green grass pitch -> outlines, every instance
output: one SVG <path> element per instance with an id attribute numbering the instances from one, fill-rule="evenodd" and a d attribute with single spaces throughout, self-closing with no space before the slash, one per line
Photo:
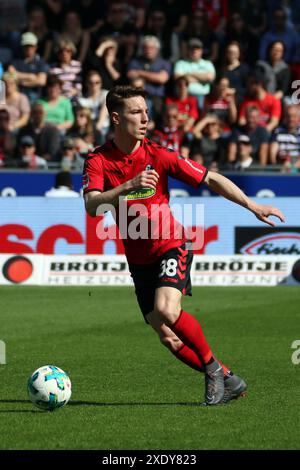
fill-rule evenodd
<path id="1" fill-rule="evenodd" d="M 17 287 L 0 288 L 0 339 L 5 341 L 7 349 L 7 365 L 0 365 L 0 397 L 1 449 L 154 449 L 158 450 L 239 449 L 300 449 L 300 366 L 291 362 L 293 340 L 300 339 L 300 287 L 224 287 L 194 288 L 193 297 L 184 299 L 183 307 L 198 318 L 216 355 L 248 382 L 248 396 L 224 406 L 214 407 L 200 407 L 204 392 L 204 379 L 202 375 L 180 363 L 162 346 L 150 327 L 145 325 L 136 303 L 133 289 L 124 287 Z M 47 364 L 57 365 L 69 373 L 74 388 L 70 403 L 64 408 L 51 413 L 38 410 L 28 401 L 26 386 L 29 375 L 37 368 Z"/>

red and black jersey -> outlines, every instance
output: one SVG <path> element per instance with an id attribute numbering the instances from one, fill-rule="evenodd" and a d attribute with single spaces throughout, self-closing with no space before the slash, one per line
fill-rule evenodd
<path id="1" fill-rule="evenodd" d="M 161 146 L 145 138 L 137 150 L 130 154 L 125 154 L 111 141 L 98 148 L 88 156 L 85 162 L 83 178 L 83 187 L 84 193 L 96 190 L 103 192 L 114 188 L 133 178 L 143 171 L 153 169 L 159 174 L 159 180 L 155 190 L 151 188 L 144 188 L 140 190 L 131 191 L 120 204 L 116 211 L 116 222 L 119 227 L 123 240 L 127 258 L 130 263 L 139 264 L 149 264 L 153 262 L 169 249 L 180 246 L 186 239 L 181 225 L 174 219 L 169 204 L 168 175 L 196 187 L 204 180 L 208 170 L 196 162 L 185 159 L 176 152 Z M 148 226 L 148 237 L 138 238 L 130 236 L 130 225 L 139 216 L 139 223 L 144 229 Z M 124 228 L 120 220 L 120 209 L 124 210 L 126 206 L 128 232 L 124 234 Z"/>

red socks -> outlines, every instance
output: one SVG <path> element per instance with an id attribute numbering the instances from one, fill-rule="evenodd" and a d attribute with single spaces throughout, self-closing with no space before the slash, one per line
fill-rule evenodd
<path id="1" fill-rule="evenodd" d="M 200 372 L 204 372 L 205 368 L 202 357 L 206 358 L 205 362 L 208 362 L 212 357 L 217 360 L 222 367 L 224 372 L 224 376 L 229 376 L 231 371 L 212 354 L 201 327 L 198 321 L 192 316 L 183 310 L 174 325 L 169 326 L 174 332 L 184 343 L 182 347 L 177 351 L 173 353 L 175 357 L 190 367 Z M 197 351 L 203 351 L 202 354 L 196 353 L 191 341 L 195 344 L 197 340 L 195 332 L 196 330 L 197 332 L 199 343 L 197 346 Z M 192 332 L 192 337 L 187 338 L 190 328 L 195 329 Z M 185 335 L 185 341 L 183 338 Z M 192 346 L 188 346 L 189 343 Z"/>
<path id="2" fill-rule="evenodd" d="M 197 355 L 194 351 L 184 344 L 183 345 L 178 351 L 177 351 L 173 353 L 176 357 L 178 359 L 190 367 L 198 371 L 203 372 L 204 372 L 204 367 L 201 361 Z"/>
<path id="3" fill-rule="evenodd" d="M 213 355 L 211 350 L 207 342 L 202 329 L 198 320 L 188 313 L 182 310 L 176 322 L 172 325 L 168 325 L 169 327 L 187 347 L 194 351 L 203 364 L 207 364 Z M 182 355 L 183 358 L 184 351 Z"/>

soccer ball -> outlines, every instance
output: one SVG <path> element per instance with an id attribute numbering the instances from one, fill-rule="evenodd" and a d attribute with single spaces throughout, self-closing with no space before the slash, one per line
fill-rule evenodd
<path id="1" fill-rule="evenodd" d="M 38 407 L 44 410 L 52 411 L 58 408 L 65 406 L 68 402 L 71 396 L 71 382 L 67 374 L 61 369 L 55 366 L 47 365 L 36 369 L 28 380 L 28 386 L 27 384 L 29 398 L 32 403 Z"/>

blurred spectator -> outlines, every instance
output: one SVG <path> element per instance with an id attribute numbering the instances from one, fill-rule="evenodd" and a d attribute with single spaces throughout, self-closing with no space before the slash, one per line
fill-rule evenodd
<path id="1" fill-rule="evenodd" d="M 265 81 L 263 75 L 258 71 L 249 76 L 247 84 L 247 94 L 240 106 L 239 125 L 245 125 L 246 121 L 245 116 L 245 110 L 250 105 L 256 106 L 260 111 L 260 115 L 259 124 L 265 127 L 271 133 L 278 125 L 281 115 L 281 101 L 265 91 Z"/>
<path id="2" fill-rule="evenodd" d="M 119 60 L 117 56 L 118 54 L 118 44 L 115 40 L 111 39 L 106 39 L 101 42 L 99 46 L 96 50 L 94 54 L 90 54 L 88 64 L 89 69 L 97 70 L 102 77 L 103 85 L 103 89 L 109 90 L 118 83 L 121 77 L 121 65 Z"/>
<path id="3" fill-rule="evenodd" d="M 243 135 L 249 137 L 251 148 L 251 154 L 255 162 L 263 166 L 267 165 L 268 159 L 269 143 L 270 135 L 264 126 L 259 125 L 260 117 L 260 112 L 257 107 L 249 105 L 245 111 L 245 125 L 234 130 L 228 148 L 228 162 L 235 162 L 237 157 L 237 146 L 240 135 Z"/>
<path id="4" fill-rule="evenodd" d="M 0 3 L 0 60 L 6 65 L 11 62 L 12 58 L 17 52 L 19 46 L 20 32 L 25 26 L 26 22 L 26 0 L 1 0 Z"/>
<path id="5" fill-rule="evenodd" d="M 129 63 L 127 75 L 128 79 L 141 78 L 145 80 L 145 88 L 148 93 L 149 107 L 149 117 L 155 119 L 160 115 L 166 90 L 165 86 L 170 77 L 171 71 L 171 64 L 160 57 L 160 41 L 154 36 L 144 36 L 141 41 L 141 52 L 140 56 Z"/>
<path id="6" fill-rule="evenodd" d="M 241 13 L 237 11 L 233 11 L 228 20 L 226 34 L 224 38 L 224 42 L 223 47 L 230 43 L 234 41 L 239 43 L 241 51 L 243 58 L 247 64 L 253 64 L 258 58 L 259 38 L 249 30 L 245 21 Z"/>
<path id="7" fill-rule="evenodd" d="M 28 99 L 26 95 L 18 91 L 17 80 L 17 75 L 14 73 L 5 72 L 3 76 L 3 80 L 5 85 L 5 104 L 1 105 L 1 107 L 7 109 L 10 117 L 10 131 L 18 131 L 20 127 L 24 126 L 28 121 L 30 113 L 30 104 Z"/>
<path id="8" fill-rule="evenodd" d="M 52 65 L 49 72 L 52 75 L 57 76 L 60 80 L 62 84 L 62 93 L 65 97 L 72 98 L 80 96 L 82 89 L 81 64 L 78 60 L 74 60 L 73 57 L 76 52 L 76 48 L 72 41 L 68 39 L 60 39 L 56 47 L 56 52 L 57 62 Z"/>
<path id="9" fill-rule="evenodd" d="M 214 31 L 218 33 L 224 33 L 227 21 L 228 15 L 228 0 L 192 0 L 192 15 L 195 14 L 195 9 L 201 9 L 206 12 L 207 21 L 209 29 Z"/>
<path id="10" fill-rule="evenodd" d="M 143 78 L 135 77 L 137 78 L 133 77 L 135 78 L 129 79 L 129 83 L 132 87 L 137 88 L 144 88 L 145 86 L 145 80 Z"/>
<path id="11" fill-rule="evenodd" d="M 46 63 L 50 60 L 53 48 L 54 39 L 54 35 L 52 31 L 48 28 L 46 15 L 45 10 L 42 5 L 36 4 L 30 11 L 28 15 L 28 19 L 27 26 L 24 32 L 31 32 L 37 37 L 38 41 L 37 49 L 37 53 Z"/>
<path id="12" fill-rule="evenodd" d="M 62 143 L 61 164 L 62 171 L 66 171 L 77 170 L 83 170 L 84 160 L 80 155 L 76 147 L 75 140 L 70 137 L 65 137 Z"/>
<path id="13" fill-rule="evenodd" d="M 62 95 L 62 84 L 60 80 L 57 76 L 49 75 L 47 81 L 45 93 L 46 97 L 38 101 L 43 107 L 45 111 L 45 121 L 53 124 L 63 133 L 72 126 L 74 121 L 74 117 L 72 108 L 71 103 L 69 99 Z"/>
<path id="14" fill-rule="evenodd" d="M 13 60 L 11 65 L 8 66 L 8 71 L 12 73 L 16 73 L 19 86 L 21 92 L 27 95 L 30 101 L 33 101 L 40 97 L 41 93 L 41 88 L 45 85 L 49 68 L 45 61 L 37 54 L 37 50 L 38 38 L 32 32 L 27 32 L 22 34 L 21 40 L 22 52 L 23 57 L 20 59 Z"/>
<path id="15" fill-rule="evenodd" d="M 81 195 L 75 191 L 73 191 L 72 176 L 70 172 L 68 171 L 61 171 L 55 175 L 55 183 L 54 187 L 45 192 L 45 196 L 48 197 L 78 197 Z"/>
<path id="16" fill-rule="evenodd" d="M 45 122 L 45 110 L 41 103 L 35 102 L 31 108 L 31 114 L 29 123 L 25 126 L 21 128 L 18 134 L 18 141 L 24 136 L 29 136 L 33 138 L 36 148 L 37 153 L 42 157 L 48 161 L 56 161 L 60 150 L 61 138 L 59 130 L 52 124 Z"/>
<path id="17" fill-rule="evenodd" d="M 70 0 L 27 0 L 27 6 L 29 10 L 37 4 L 42 4 L 45 10 L 48 23 L 50 30 L 57 31 L 61 29 L 63 15 L 68 5 Z"/>
<path id="18" fill-rule="evenodd" d="M 267 25 L 266 14 L 266 9 L 264 3 L 260 0 L 246 0 L 242 10 L 244 19 L 249 31 L 257 37 L 260 37 L 265 30 Z"/>
<path id="19" fill-rule="evenodd" d="M 192 142 L 191 149 L 191 153 L 195 154 L 198 148 L 198 153 L 202 156 L 203 164 L 208 167 L 208 169 L 212 168 L 217 171 L 219 165 L 223 162 L 226 150 L 225 144 L 221 134 L 221 128 L 219 118 L 214 114 L 208 114 L 195 125 L 193 133 L 196 139 Z M 200 161 L 199 158 L 196 160 Z"/>
<path id="20" fill-rule="evenodd" d="M 159 39 L 161 46 L 161 56 L 166 59 L 173 63 L 180 58 L 179 35 L 173 31 L 168 24 L 165 11 L 161 5 L 152 10 L 150 10 L 144 30 L 144 36 L 155 36 Z"/>
<path id="21" fill-rule="evenodd" d="M 218 59 L 219 51 L 219 42 L 217 36 L 213 30 L 209 26 L 208 19 L 206 11 L 201 9 L 197 8 L 190 17 L 186 29 L 182 32 L 181 49 L 181 53 L 182 57 L 186 59 L 188 56 L 188 41 L 193 38 L 199 39 L 203 44 L 203 58 L 211 61 L 215 63 Z"/>
<path id="22" fill-rule="evenodd" d="M 83 97 L 79 99 L 79 103 L 81 107 L 84 107 L 89 109 L 91 113 L 91 117 L 94 123 L 96 128 L 101 134 L 101 143 L 104 142 L 106 136 L 108 132 L 110 126 L 110 122 L 106 105 L 106 96 L 109 91 L 102 89 L 102 79 L 99 73 L 96 71 L 91 70 L 88 73 L 85 81 L 87 90 Z"/>
<path id="23" fill-rule="evenodd" d="M 284 8 L 287 14 L 290 23 L 292 23 L 298 33 L 300 32 L 300 0 L 289 0 L 284 2 L 285 4 Z"/>
<path id="24" fill-rule="evenodd" d="M 0 57 L 1 69 L 1 73 L 3 73 L 3 66 L 5 67 L 12 61 L 13 53 L 12 48 L 8 45 L 5 43 L 9 41 L 6 40 L 6 38 L 2 38 L 0 34 Z"/>
<path id="25" fill-rule="evenodd" d="M 100 139 L 99 132 L 96 131 L 91 115 L 90 109 L 83 107 L 78 107 L 75 111 L 75 120 L 73 125 L 68 131 L 66 135 L 67 137 L 71 137 L 74 141 L 77 151 L 82 155 L 86 154 L 87 152 L 92 150 L 95 146 L 100 144 Z"/>
<path id="26" fill-rule="evenodd" d="M 203 157 L 199 148 L 200 147 L 194 146 L 189 150 L 188 156 L 184 158 L 188 158 L 199 163 L 199 164 L 203 165 L 204 161 Z M 211 166 L 210 171 L 212 171 L 212 167 Z"/>
<path id="27" fill-rule="evenodd" d="M 275 129 L 271 139 L 270 150 L 270 159 L 272 164 L 281 164 L 283 170 L 287 171 L 294 167 L 295 168 L 300 168 L 300 127 L 299 123 L 300 115 L 298 106 L 293 105 L 291 106 L 287 106 L 284 111 L 283 125 Z"/>
<path id="28" fill-rule="evenodd" d="M 170 104 L 164 107 L 162 117 L 162 125 L 155 129 L 151 135 L 151 139 L 156 142 L 163 146 L 170 148 L 175 151 L 179 152 L 182 144 L 184 135 L 183 131 L 179 128 L 179 112 L 176 104 Z"/>
<path id="29" fill-rule="evenodd" d="M 123 64 L 127 64 L 132 57 L 137 43 L 138 35 L 138 30 L 128 19 L 128 12 L 126 2 L 123 0 L 113 0 L 108 5 L 107 13 L 104 24 L 92 35 L 92 50 L 96 50 L 101 42 L 105 39 L 111 38 L 117 41 L 119 49 L 119 57 L 122 61 Z"/>
<path id="30" fill-rule="evenodd" d="M 296 56 L 297 50 L 297 46 L 299 42 L 299 36 L 295 29 L 287 25 L 287 19 L 286 14 L 283 8 L 276 8 L 273 12 L 272 21 L 273 19 L 271 28 L 264 33 L 261 39 L 259 53 L 259 57 L 262 61 L 267 59 L 267 50 L 270 44 L 276 41 L 280 41 L 285 45 L 284 58 L 285 62 L 290 63 L 296 60 Z"/>
<path id="31" fill-rule="evenodd" d="M 99 2 L 99 0 L 72 0 L 72 6 L 78 13 L 81 20 L 82 26 L 83 28 L 91 33 L 96 31 L 98 28 L 104 24 L 104 20 L 106 13 L 107 2 L 103 1 Z"/>
<path id="32" fill-rule="evenodd" d="M 47 161 L 41 157 L 36 154 L 36 149 L 34 141 L 31 136 L 23 136 L 20 141 L 19 150 L 19 160 L 18 162 L 20 167 L 29 169 L 33 170 L 34 169 L 47 169 Z"/>
<path id="33" fill-rule="evenodd" d="M 211 93 L 205 97 L 204 106 L 204 113 L 213 113 L 218 116 L 222 130 L 223 137 L 230 135 L 232 125 L 236 122 L 237 118 L 237 109 L 235 101 L 235 89 L 230 88 L 229 79 L 221 75 L 216 80 L 213 85 Z"/>
<path id="34" fill-rule="evenodd" d="M 188 56 L 187 60 L 180 60 L 175 64 L 174 71 L 174 75 L 175 79 L 184 76 L 188 79 L 189 85 L 188 91 L 190 95 L 198 97 L 198 106 L 201 110 L 203 107 L 204 96 L 208 95 L 210 91 L 210 85 L 215 78 L 215 68 L 211 61 L 205 60 L 202 58 L 203 50 L 203 45 L 201 41 L 195 38 L 196 39 L 190 39 L 188 43 Z"/>
<path id="35" fill-rule="evenodd" d="M 26 21 L 26 0 L 1 0 L 0 5 L 0 20 L 1 32 L 6 34 L 10 32 L 17 31 L 19 28 L 24 26 Z"/>
<path id="36" fill-rule="evenodd" d="M 128 0 L 126 1 L 129 20 L 133 23 L 138 30 L 140 30 L 144 27 L 145 23 L 146 15 L 146 7 L 147 9 L 148 0 Z"/>
<path id="37" fill-rule="evenodd" d="M 55 186 L 46 192 L 45 195 L 47 197 L 78 197 L 81 195 L 73 190 L 72 177 L 69 171 L 60 171 L 62 172 L 57 173 L 55 177 Z"/>
<path id="38" fill-rule="evenodd" d="M 238 138 L 237 147 L 237 160 L 234 166 L 235 170 L 244 170 L 248 169 L 252 165 L 254 161 L 252 155 L 252 148 L 250 140 L 248 136 L 240 134 Z"/>
<path id="39" fill-rule="evenodd" d="M 287 22 L 288 26 L 295 28 L 299 33 L 300 29 L 300 0 L 282 0 L 280 3 L 286 14 L 287 18 Z"/>
<path id="40" fill-rule="evenodd" d="M 150 0 L 149 11 L 153 10 L 157 8 L 163 8 L 168 22 L 169 27 L 176 33 L 182 33 L 186 27 L 188 21 L 188 17 L 190 13 L 190 7 L 189 3 L 181 0 L 166 0 L 162 2 L 161 0 Z"/>
<path id="41" fill-rule="evenodd" d="M 16 143 L 14 134 L 10 131 L 10 117 L 8 111 L 5 109 L 0 109 L 0 168 L 10 163 L 9 161 L 13 158 Z"/>
<path id="42" fill-rule="evenodd" d="M 267 56 L 267 61 L 258 60 L 255 66 L 261 68 L 265 76 L 266 82 L 266 89 L 268 92 L 273 94 L 276 98 L 281 99 L 288 94 L 290 88 L 291 74 L 289 67 L 287 63 L 283 61 L 284 53 L 284 43 L 280 41 L 276 41 L 269 44 Z"/>
<path id="43" fill-rule="evenodd" d="M 174 96 L 170 96 L 166 98 L 166 105 L 174 104 L 177 106 L 179 114 L 178 119 L 179 127 L 186 133 L 192 130 L 195 123 L 199 117 L 198 107 L 198 103 L 196 98 L 188 94 L 188 80 L 185 76 L 177 78 L 175 82 L 174 90 L 175 90 Z"/>
<path id="44" fill-rule="evenodd" d="M 65 13 L 63 23 L 63 27 L 61 31 L 60 38 L 68 40 L 72 42 L 76 49 L 73 57 L 83 65 L 85 62 L 90 45 L 90 33 L 82 28 L 81 19 L 78 12 L 75 10 L 69 10 Z"/>
<path id="45" fill-rule="evenodd" d="M 230 83 L 231 88 L 235 89 L 237 102 L 239 104 L 243 100 L 245 92 L 246 86 L 246 81 L 249 71 L 248 65 L 241 61 L 241 49 L 239 43 L 235 41 L 231 41 L 226 47 L 224 57 L 224 62 L 221 68 L 222 74 L 228 78 Z"/>

